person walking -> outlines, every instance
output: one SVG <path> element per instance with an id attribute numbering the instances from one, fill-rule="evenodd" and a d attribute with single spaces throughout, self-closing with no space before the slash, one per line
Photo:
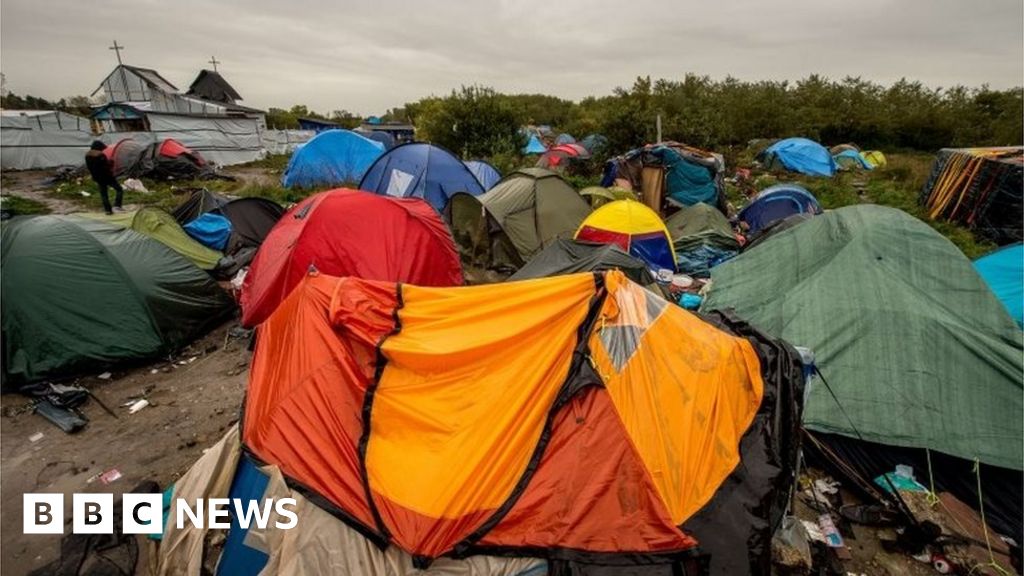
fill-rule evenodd
<path id="1" fill-rule="evenodd" d="M 111 215 L 114 210 L 122 212 L 123 191 L 114 174 L 112 163 L 103 152 L 107 148 L 103 142 L 97 140 L 92 143 L 90 150 L 86 155 L 85 161 L 92 178 L 98 186 L 106 215 Z M 115 202 L 112 209 L 108 194 L 108 186 L 112 187 L 116 192 Z"/>

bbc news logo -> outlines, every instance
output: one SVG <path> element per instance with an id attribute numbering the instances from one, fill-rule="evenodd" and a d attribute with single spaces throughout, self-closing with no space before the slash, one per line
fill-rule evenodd
<path id="1" fill-rule="evenodd" d="M 194 501 L 179 498 L 174 500 L 173 512 L 177 529 L 182 529 L 188 524 L 201 529 L 230 529 L 232 515 L 243 530 L 253 526 L 266 530 L 274 511 L 277 517 L 273 525 L 276 529 L 291 529 L 297 525 L 297 516 L 294 511 L 296 500 L 291 498 L 257 500 L 220 498 L 198 499 Z M 112 493 L 74 493 L 72 500 L 72 532 L 78 534 L 112 534 L 114 530 L 114 519 L 117 512 Z M 124 534 L 162 534 L 165 523 L 162 493 L 124 493 L 120 509 Z M 23 533 L 28 534 L 63 534 L 65 529 L 64 518 L 64 493 L 25 493 L 23 497 Z"/>

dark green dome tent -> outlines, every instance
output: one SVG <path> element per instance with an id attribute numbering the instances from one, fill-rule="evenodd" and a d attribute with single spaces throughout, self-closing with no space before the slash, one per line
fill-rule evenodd
<path id="1" fill-rule="evenodd" d="M 106 222 L 83 217 L 50 215 L 16 218 L 4 224 L 0 244 L 4 378 L 5 388 L 43 379 L 72 375 L 123 361 L 157 357 L 184 345 L 216 325 L 233 310 L 233 301 L 206 272 L 163 244 L 137 232 Z"/>
<path id="2" fill-rule="evenodd" d="M 973 460 L 981 461 L 987 518 L 1011 537 L 1020 534 L 1021 510 L 1021 471 L 1024 466 L 1024 395 L 1022 391 L 1024 340 L 1019 327 L 958 248 L 926 224 L 897 209 L 860 204 L 825 212 L 770 238 L 712 271 L 712 287 L 702 309 L 730 309 L 771 335 L 814 350 L 817 365 L 838 398 L 838 404 L 820 380 L 813 385 L 805 408 L 804 427 L 869 481 L 900 463 L 914 466 L 917 478 L 928 484 L 928 449 L 937 490 L 948 490 L 977 507 Z"/>

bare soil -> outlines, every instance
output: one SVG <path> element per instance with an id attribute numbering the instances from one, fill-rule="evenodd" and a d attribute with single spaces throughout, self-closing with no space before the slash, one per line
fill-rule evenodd
<path id="1" fill-rule="evenodd" d="M 219 328 L 172 359 L 115 372 L 108 381 L 91 374 L 78 380 L 118 416 L 114 418 L 91 398 L 81 410 L 90 421 L 87 427 L 76 434 L 66 434 L 32 411 L 29 398 L 16 394 L 0 396 L 0 508 L 5 522 L 0 522 L 0 574 L 20 575 L 46 564 L 59 557 L 60 535 L 22 535 L 23 493 L 65 493 L 65 520 L 69 522 L 72 492 L 113 492 L 115 500 L 144 480 L 154 480 L 164 489 L 191 467 L 203 450 L 216 442 L 237 418 L 248 374 L 247 340 L 225 339 L 234 321 Z M 132 415 L 123 405 L 145 395 L 151 405 Z M 123 476 L 107 485 L 94 476 L 115 469 Z M 32 443 L 29 438 L 40 432 L 44 437 Z"/>

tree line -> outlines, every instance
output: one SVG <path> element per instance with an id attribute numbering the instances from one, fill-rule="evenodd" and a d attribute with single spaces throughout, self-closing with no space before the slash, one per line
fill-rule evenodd
<path id="1" fill-rule="evenodd" d="M 607 137 L 610 151 L 621 152 L 656 139 L 656 117 L 661 116 L 663 138 L 711 149 L 745 146 L 752 140 L 802 136 L 830 145 L 851 142 L 865 148 L 933 151 L 945 147 L 1020 145 L 1024 140 L 1024 92 L 1020 87 L 1003 90 L 964 87 L 930 88 L 905 78 L 888 86 L 850 76 L 836 82 L 815 74 L 797 82 L 781 81 L 746 82 L 730 77 L 721 80 L 690 74 L 679 80 L 638 78 L 630 88 L 617 88 L 611 95 L 586 98 L 578 102 L 541 94 L 508 95 L 480 86 L 463 87 L 443 97 L 430 96 L 389 111 L 384 118 L 411 122 L 416 126 L 418 138 L 438 143 L 467 156 L 482 156 L 516 150 L 525 140 L 519 128 L 527 124 L 548 125 L 579 138 L 596 133 Z"/>

